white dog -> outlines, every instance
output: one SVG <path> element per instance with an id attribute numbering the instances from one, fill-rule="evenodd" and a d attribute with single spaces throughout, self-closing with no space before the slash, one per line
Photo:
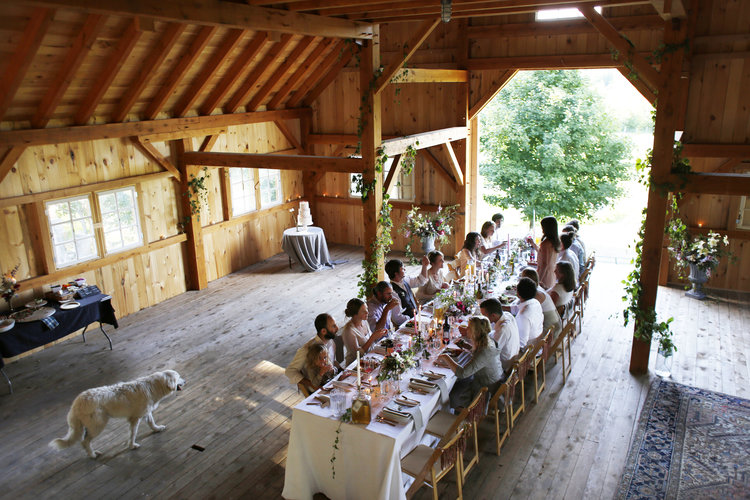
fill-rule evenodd
<path id="1" fill-rule="evenodd" d="M 149 425 L 154 432 L 160 432 L 166 428 L 155 423 L 152 413 L 157 407 L 160 400 L 166 396 L 182 389 L 185 382 L 175 370 L 167 370 L 131 381 L 87 390 L 76 397 L 67 416 L 69 428 L 67 436 L 50 441 L 50 446 L 59 449 L 66 448 L 79 441 L 90 457 L 95 458 L 102 453 L 92 449 L 91 441 L 99 435 L 105 427 L 110 417 L 129 419 L 130 427 L 130 436 L 128 444 L 131 449 L 136 449 L 140 446 L 135 442 L 140 419 L 145 416 Z"/>

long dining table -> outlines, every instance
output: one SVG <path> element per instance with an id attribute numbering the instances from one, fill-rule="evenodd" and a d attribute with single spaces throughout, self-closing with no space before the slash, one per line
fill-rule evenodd
<path id="1" fill-rule="evenodd" d="M 400 460 L 422 442 L 427 444 L 434 439 L 425 435 L 425 428 L 431 416 L 448 403 L 448 395 L 457 379 L 450 369 L 434 365 L 442 346 L 431 351 L 430 359 L 421 359 L 420 365 L 410 376 L 421 377 L 426 371 L 444 376 L 435 381 L 439 389 L 429 393 L 414 392 L 405 387 L 404 395 L 420 404 L 412 408 L 399 407 L 394 401 L 396 394 L 373 398 L 371 405 L 372 421 L 367 425 L 341 422 L 334 414 L 330 404 L 325 407 L 318 404 L 319 392 L 314 393 L 294 407 L 286 464 L 285 481 L 282 496 L 288 499 L 311 499 L 315 493 L 322 493 L 332 499 L 402 499 L 412 478 L 401 473 Z M 396 423 L 377 421 L 376 416 L 387 406 L 413 414 L 407 420 Z M 354 388 L 356 377 L 346 379 L 352 386 L 347 395 L 349 406 L 356 392 Z M 370 352 L 366 357 L 381 360 L 383 355 Z M 356 360 L 349 368 L 356 369 Z M 345 384 L 337 383 L 338 388 Z"/>

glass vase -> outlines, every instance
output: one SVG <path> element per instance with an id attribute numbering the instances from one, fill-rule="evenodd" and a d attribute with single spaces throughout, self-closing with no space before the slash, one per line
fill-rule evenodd
<path id="1" fill-rule="evenodd" d="M 666 378 L 670 377 L 674 354 L 674 350 L 666 351 L 660 348 L 657 352 L 657 355 L 654 366 L 654 373 L 662 378 Z"/>

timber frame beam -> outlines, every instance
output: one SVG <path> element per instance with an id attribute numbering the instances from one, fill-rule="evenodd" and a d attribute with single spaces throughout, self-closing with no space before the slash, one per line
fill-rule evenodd
<path id="1" fill-rule="evenodd" d="M 301 155 L 256 154 L 215 152 L 186 152 L 182 155 L 185 165 L 245 168 L 259 168 L 323 172 L 362 173 L 363 165 L 362 160 L 357 158 L 347 158 Z"/>
<path id="2" fill-rule="evenodd" d="M 80 10 L 90 13 L 121 15 L 142 16 L 168 22 L 179 22 L 198 25 L 242 29 L 275 31 L 285 33 L 342 38 L 368 39 L 373 37 L 373 24 L 358 22 L 342 19 L 285 11 L 220 0 L 192 0 L 188 2 L 181 0 L 161 0 L 157 2 L 144 0 L 136 1 L 108 0 L 18 0 L 17 4 Z"/>
<path id="3" fill-rule="evenodd" d="M 467 137 L 467 127 L 451 127 L 402 137 L 388 140 L 382 141 L 382 145 L 383 153 L 389 156 L 405 153 L 408 147 L 411 146 L 415 149 L 424 149 L 462 139 Z"/>

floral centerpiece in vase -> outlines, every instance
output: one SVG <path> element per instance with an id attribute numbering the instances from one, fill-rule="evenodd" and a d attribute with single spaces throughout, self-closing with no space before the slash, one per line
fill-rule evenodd
<path id="1" fill-rule="evenodd" d="M 436 244 L 439 247 L 447 243 L 448 237 L 451 233 L 452 229 L 452 224 L 456 216 L 458 209 L 458 205 L 443 207 L 439 206 L 437 212 L 433 213 L 419 213 L 420 207 L 412 206 L 411 210 L 407 213 L 406 220 L 402 227 L 406 237 L 411 238 L 416 237 L 421 239 L 422 246 L 422 250 L 425 254 L 436 249 Z M 410 244 L 407 247 L 407 253 L 411 253 Z"/>
<path id="2" fill-rule="evenodd" d="M 17 283 L 16 274 L 21 264 L 17 264 L 12 270 L 2 276 L 2 280 L 0 283 L 0 294 L 7 303 L 10 312 L 13 312 L 12 302 L 13 298 L 17 293 L 20 288 L 20 284 Z"/>
<path id="3" fill-rule="evenodd" d="M 467 291 L 463 288 L 455 289 L 450 289 L 441 290 L 436 296 L 435 303 L 440 303 L 445 310 L 445 316 L 465 316 L 471 314 L 477 302 L 477 299 L 473 291 Z"/>
<path id="4" fill-rule="evenodd" d="M 716 269 L 722 257 L 734 255 L 728 250 L 729 241 L 727 236 L 723 236 L 711 230 L 707 234 L 691 235 L 683 221 L 676 217 L 669 221 L 667 231 L 670 238 L 670 244 L 668 248 L 671 254 L 676 260 L 679 274 L 682 279 L 686 276 L 692 284 L 692 289 L 685 294 L 700 300 L 707 298 L 702 288 L 710 277 L 712 272 Z"/>
<path id="5" fill-rule="evenodd" d="M 401 377 L 407 370 L 416 366 L 416 362 L 412 351 L 407 349 L 402 351 L 397 350 L 388 355 L 382 360 L 379 373 L 377 378 L 379 382 L 392 381 L 396 384 L 396 393 L 401 391 L 400 383 Z"/>

